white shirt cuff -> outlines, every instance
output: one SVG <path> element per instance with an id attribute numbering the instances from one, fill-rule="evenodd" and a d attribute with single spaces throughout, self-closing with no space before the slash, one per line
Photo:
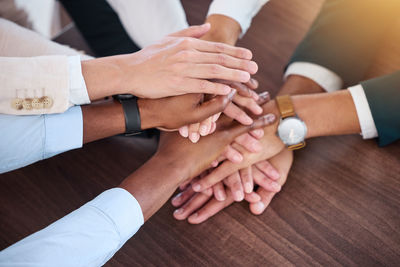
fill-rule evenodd
<path id="1" fill-rule="evenodd" d="M 144 223 L 144 219 L 142 211 L 140 206 L 138 202 L 129 192 L 124 189 L 120 188 L 114 188 L 104 192 L 98 196 L 93 200 L 84 205 L 87 206 L 91 206 L 96 208 L 102 211 L 107 217 L 111 219 L 115 226 L 120 236 L 121 240 L 121 246 L 130 238 L 135 234 Z"/>
<path id="2" fill-rule="evenodd" d="M 81 64 L 81 59 L 79 55 L 75 56 L 68 56 L 69 74 L 69 92 L 70 90 L 69 100 L 70 106 L 77 105 L 82 105 L 90 103 L 90 99 L 88 95 L 87 89 L 84 78 L 82 73 Z"/>
<path id="3" fill-rule="evenodd" d="M 240 37 L 244 35 L 250 26 L 252 19 L 258 12 L 261 8 L 269 0 L 234 0 L 236 1 L 228 0 L 214 0 L 211 4 L 207 16 L 214 14 L 219 14 L 227 16 L 237 21 L 240 25 L 242 31 Z"/>
<path id="4" fill-rule="evenodd" d="M 364 139 L 369 139 L 373 138 L 378 137 L 378 132 L 375 124 L 373 118 L 364 90 L 361 84 L 351 87 L 350 86 L 349 90 L 356 108 L 361 130 L 361 134 Z"/>
<path id="5" fill-rule="evenodd" d="M 312 80 L 322 87 L 325 91 L 330 92 L 336 91 L 342 89 L 343 83 L 342 79 L 338 75 L 332 71 L 322 66 L 313 63 L 305 62 L 295 62 L 290 64 L 286 71 L 284 75 L 284 80 L 286 80 L 289 75 L 296 75 L 303 76 Z"/>
<path id="6" fill-rule="evenodd" d="M 43 158 L 48 158 L 60 153 L 70 150 L 82 147 L 83 139 L 83 120 L 81 108 L 80 106 L 75 106 L 70 108 L 60 116 L 60 114 L 49 114 L 45 115 L 45 138 L 44 153 Z"/>

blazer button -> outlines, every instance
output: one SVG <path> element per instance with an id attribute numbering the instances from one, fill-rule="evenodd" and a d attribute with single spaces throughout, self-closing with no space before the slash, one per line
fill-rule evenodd
<path id="1" fill-rule="evenodd" d="M 43 107 L 47 109 L 50 109 L 53 105 L 53 99 L 50 97 L 45 96 L 41 98 L 40 99 L 43 104 Z"/>
<path id="2" fill-rule="evenodd" d="M 11 105 L 12 108 L 17 110 L 21 110 L 23 107 L 23 99 L 19 98 L 16 98 L 12 100 Z"/>
<path id="3" fill-rule="evenodd" d="M 32 103 L 32 107 L 35 109 L 43 109 L 44 105 L 42 101 L 38 98 L 33 98 Z"/>
<path id="4" fill-rule="evenodd" d="M 27 110 L 32 110 L 32 99 L 28 98 L 25 98 L 22 103 L 24 109 Z"/>

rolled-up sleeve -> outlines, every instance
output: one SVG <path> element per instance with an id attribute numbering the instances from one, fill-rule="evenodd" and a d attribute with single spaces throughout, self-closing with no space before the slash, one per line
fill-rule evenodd
<path id="1" fill-rule="evenodd" d="M 240 38 L 244 35 L 250 26 L 252 19 L 259 11 L 264 4 L 268 2 L 268 0 L 237 0 L 233 1 L 229 0 L 214 0 L 209 7 L 208 16 L 214 14 L 219 14 L 227 16 L 235 20 L 240 24 L 242 32 Z"/>
<path id="2" fill-rule="evenodd" d="M 35 162 L 55 155 L 70 150 L 82 147 L 83 133 L 83 122 L 81 106 L 75 106 L 60 114 L 33 115 L 27 116 L 20 116 L 0 114 L 0 173 L 2 173 L 26 166 Z"/>
<path id="3" fill-rule="evenodd" d="M 136 233 L 144 222 L 143 214 L 140 206 L 136 199 L 128 192 L 121 188 L 114 188 L 104 192 L 91 201 L 40 231 L 29 236 L 0 252 L 0 265 L 11 266 L 102 266 L 122 247 L 124 243 Z"/>

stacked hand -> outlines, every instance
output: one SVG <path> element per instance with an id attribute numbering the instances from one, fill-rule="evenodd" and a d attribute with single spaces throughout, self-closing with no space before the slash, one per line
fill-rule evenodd
<path id="1" fill-rule="evenodd" d="M 292 152 L 284 148 L 283 144 L 275 134 L 277 123 L 265 129 L 265 136 L 260 140 L 262 145 L 263 149 L 257 153 L 250 153 L 238 147 L 237 148 L 242 154 L 244 158 L 242 162 L 235 164 L 226 160 L 218 167 L 210 171 L 206 174 L 202 174 L 198 179 L 193 180 L 191 184 L 180 187 L 183 191 L 171 201 L 174 206 L 179 207 L 174 214 L 175 218 L 182 220 L 188 218 L 190 223 L 201 223 L 235 201 L 240 201 L 246 199 L 250 204 L 250 209 L 253 214 L 261 214 L 269 204 L 274 195 L 279 192 L 281 187 L 285 182 L 293 160 Z M 265 106 L 265 111 L 276 113 L 275 103 L 271 102 Z M 253 185 L 258 185 L 259 187 L 256 192 L 253 192 Z"/>

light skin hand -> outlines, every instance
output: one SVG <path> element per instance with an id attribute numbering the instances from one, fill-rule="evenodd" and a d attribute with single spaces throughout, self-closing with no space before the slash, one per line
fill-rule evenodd
<path id="1" fill-rule="evenodd" d="M 219 200 L 212 196 L 209 192 L 205 193 L 195 193 L 190 186 L 174 197 L 171 202 L 174 206 L 178 208 L 174 213 L 174 217 L 178 220 L 183 220 L 187 219 L 190 224 L 198 224 L 203 222 L 213 216 L 226 207 L 232 204 L 235 200 L 231 191 L 227 191 L 226 198 L 222 201 Z M 258 187 L 257 193 L 246 194 L 245 198 L 249 203 L 250 211 L 256 215 L 262 214 L 268 206 L 271 200 L 277 193 L 275 190 L 268 190 L 262 187 Z M 293 159 L 293 155 L 288 150 L 284 150 L 279 154 L 269 160 L 270 164 L 280 171 L 280 177 L 278 180 L 279 185 L 283 185 L 287 178 Z M 262 172 L 265 179 L 269 179 L 268 175 Z M 257 168 L 254 164 L 251 168 Z"/>
<path id="2" fill-rule="evenodd" d="M 90 99 L 96 99 L 115 94 L 129 93 L 142 98 L 156 98 L 193 93 L 204 93 L 220 95 L 227 95 L 231 90 L 230 86 L 208 80 L 213 79 L 221 79 L 242 82 L 248 82 L 251 74 L 257 72 L 257 64 L 251 60 L 252 54 L 250 50 L 236 47 L 225 44 L 212 42 L 198 39 L 209 31 L 211 25 L 205 24 L 200 26 L 193 26 L 179 32 L 169 35 L 157 43 L 149 46 L 135 53 L 83 61 L 82 66 L 82 72 L 87 86 Z"/>

